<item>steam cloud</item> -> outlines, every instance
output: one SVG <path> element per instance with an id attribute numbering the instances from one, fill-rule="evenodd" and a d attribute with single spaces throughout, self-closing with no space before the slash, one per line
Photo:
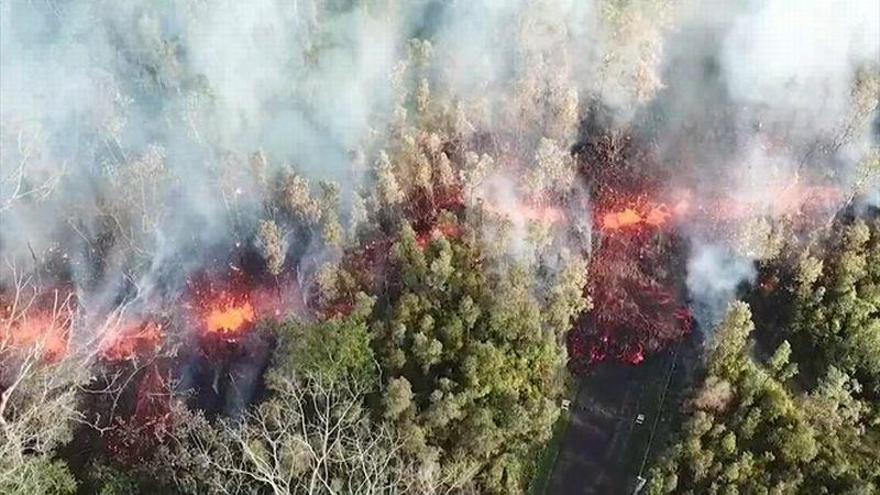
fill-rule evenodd
<path id="1" fill-rule="evenodd" d="M 657 144 L 657 152 L 674 172 L 670 188 L 689 187 L 702 197 L 748 198 L 759 216 L 774 217 L 776 196 L 768 191 L 766 177 L 789 184 L 804 176 L 820 177 L 848 189 L 856 181 L 856 167 L 877 140 L 864 125 L 847 134 L 853 106 L 851 91 L 858 70 L 876 68 L 880 54 L 880 19 L 875 1 L 770 0 L 741 3 L 689 1 L 655 16 L 656 2 L 634 2 L 621 25 L 606 21 L 618 2 L 517 0 L 381 2 L 183 0 L 179 2 L 33 2 L 10 0 L 0 5 L 0 108 L 2 167 L 0 240 L 5 258 L 20 261 L 62 250 L 85 304 L 107 305 L 118 299 L 124 272 L 142 272 L 138 285 L 146 291 L 182 283 L 180 276 L 210 260 L 215 246 L 250 241 L 242 232 L 254 231 L 265 191 L 247 165 L 247 156 L 261 148 L 276 168 L 291 166 L 312 179 L 335 179 L 351 194 L 362 180 L 353 152 L 376 145 L 369 140 L 389 120 L 395 103 L 392 76 L 412 37 L 429 38 L 435 49 L 432 83 L 464 101 L 488 99 L 489 114 L 500 113 L 505 103 L 492 97 L 507 90 L 512 75 L 532 66 L 545 77 L 573 84 L 580 103 L 599 101 L 612 109 L 615 125 L 633 124 Z M 696 304 L 711 323 L 740 282 L 754 278 L 751 261 L 728 245 L 705 244 L 705 230 L 695 225 L 688 284 Z M 114 239 L 118 254 L 96 264 L 90 242 L 116 211 L 143 208 L 144 224 L 127 239 Z M 142 181 L 143 175 L 162 177 L 158 182 Z M 122 252 L 139 252 L 137 263 Z M 560 134 L 572 140 L 575 128 Z"/>

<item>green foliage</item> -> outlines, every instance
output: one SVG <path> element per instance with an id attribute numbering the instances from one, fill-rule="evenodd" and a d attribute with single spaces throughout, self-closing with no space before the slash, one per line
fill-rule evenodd
<path id="1" fill-rule="evenodd" d="M 126 495 L 138 493 L 139 485 L 136 479 L 117 469 L 112 469 L 103 466 L 95 468 L 101 481 L 100 488 L 97 495 Z"/>
<path id="2" fill-rule="evenodd" d="M 48 495 L 63 495 L 76 493 L 77 483 L 65 462 L 58 460 L 51 460 L 45 457 L 32 457 L 17 466 L 14 472 L 4 472 L 4 476 L 0 480 L 0 493 L 17 494 Z"/>
<path id="3" fill-rule="evenodd" d="M 565 355 L 561 337 L 573 318 L 585 305 L 583 298 L 583 266 L 566 258 L 552 277 L 542 279 L 524 265 L 506 262 L 490 267 L 484 265 L 479 245 L 461 238 L 439 238 L 423 248 L 416 242 L 415 233 L 409 226 L 403 226 L 392 250 L 392 278 L 400 281 L 396 288 L 377 304 L 372 325 L 379 362 L 388 380 L 381 413 L 395 422 L 396 427 L 407 435 L 407 452 L 424 461 L 437 463 L 443 485 L 454 487 L 475 483 L 483 493 L 523 492 L 532 473 L 533 459 L 549 436 L 559 412 L 555 402 L 563 388 Z M 546 289 L 538 288 L 537 280 L 551 279 Z"/>
<path id="4" fill-rule="evenodd" d="M 373 301 L 364 295 L 349 317 L 333 319 L 307 324 L 294 321 L 282 326 L 278 331 L 282 349 L 278 354 L 278 361 L 269 376 L 270 382 L 274 373 L 285 377 L 291 374 L 307 374 L 317 376 L 331 383 L 348 379 L 370 386 L 376 381 L 376 365 L 370 343 L 370 336 L 365 317 Z"/>
<path id="5" fill-rule="evenodd" d="M 793 320 L 787 331 L 793 344 L 798 343 L 797 355 L 820 375 L 824 373 L 825 367 L 832 365 L 854 377 L 865 387 L 865 392 L 875 399 L 880 398 L 880 220 L 869 224 L 857 219 L 851 224 L 838 227 L 822 261 L 814 252 L 804 257 L 815 261 L 807 263 L 802 261 L 798 277 L 802 284 L 793 296 L 795 308 Z"/>
<path id="6" fill-rule="evenodd" d="M 757 357 L 750 338 L 754 328 L 748 306 L 740 302 L 732 305 L 724 322 L 717 329 L 707 365 L 707 376 L 694 392 L 679 439 L 652 470 L 648 493 L 679 493 L 683 487 L 690 493 L 845 493 L 874 494 L 880 484 L 880 435 L 877 430 L 878 390 L 880 371 L 880 230 L 876 222 L 870 225 L 858 219 L 849 225 L 839 226 L 828 250 L 820 254 L 815 246 L 796 260 L 790 293 L 793 317 L 783 330 L 787 337 L 765 361 Z M 808 376 L 798 376 L 798 369 L 809 369 Z"/>

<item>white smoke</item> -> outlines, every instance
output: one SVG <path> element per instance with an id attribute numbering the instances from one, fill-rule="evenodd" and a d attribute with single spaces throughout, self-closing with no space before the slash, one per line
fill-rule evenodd
<path id="1" fill-rule="evenodd" d="M 877 141 L 869 132 L 870 115 L 865 122 L 854 122 L 853 88 L 859 69 L 876 70 L 880 57 L 880 9 L 875 1 L 773 0 L 733 4 L 728 2 L 690 2 L 678 31 L 666 45 L 671 56 L 666 61 L 665 83 L 669 90 L 661 94 L 656 103 L 665 117 L 658 136 L 664 157 L 685 163 L 688 174 L 672 175 L 697 194 L 699 203 L 716 206 L 720 197 L 739 209 L 727 220 L 726 230 L 707 243 L 707 225 L 692 228 L 693 254 L 688 266 L 688 287 L 703 328 L 714 326 L 729 301 L 737 296 L 737 288 L 754 280 L 753 259 L 746 258 L 737 231 L 750 221 L 774 221 L 797 210 L 795 192 L 810 179 L 840 187 L 844 198 L 857 177 L 857 167 Z M 855 124 L 852 136 L 846 133 Z"/>
<path id="2" fill-rule="evenodd" d="M 721 61 L 730 94 L 734 100 L 764 107 L 786 119 L 786 123 L 796 125 L 811 133 L 832 132 L 849 109 L 854 72 L 863 64 L 877 62 L 880 57 L 880 7 L 873 0 L 839 1 L 819 0 L 774 0 L 766 2 L 748 2 L 751 10 L 737 17 L 724 40 Z"/>
<path id="3" fill-rule="evenodd" d="M 435 52 L 427 72 L 433 92 L 457 101 L 485 101 L 493 117 L 479 123 L 504 127 L 515 103 L 545 119 L 571 119 L 572 128 L 595 100 L 612 109 L 616 124 L 632 123 L 656 142 L 658 154 L 670 167 L 686 169 L 686 186 L 709 198 L 722 189 L 732 198 L 746 198 L 758 215 L 775 215 L 779 198 L 766 186 L 809 173 L 849 185 L 857 163 L 872 144 L 868 132 L 858 132 L 849 144 L 812 154 L 818 141 L 834 141 L 847 122 L 855 71 L 879 62 L 880 19 L 876 0 L 832 1 L 815 0 L 649 2 L 514 0 L 385 2 L 301 0 L 231 0 L 34 2 L 11 0 L 0 3 L 0 166 L 2 170 L 0 240 L 5 256 L 22 260 L 55 248 L 65 250 L 78 277 L 111 293 L 126 261 L 114 259 L 97 274 L 90 267 L 88 239 L 94 238 L 108 217 L 96 214 L 111 199 L 130 199 L 124 187 L 133 164 L 158 160 L 169 177 L 156 194 L 156 230 L 146 239 L 143 284 L 150 285 L 182 259 L 196 267 L 215 244 L 232 241 L 242 224 L 252 227 L 262 210 L 262 193 L 245 157 L 262 148 L 275 168 L 291 166 L 313 179 L 338 179 L 349 193 L 361 181 L 350 156 L 381 132 L 394 110 L 393 76 L 413 36 L 430 40 Z M 729 246 L 704 245 L 696 235 L 692 296 L 707 309 L 726 305 L 733 277 L 751 278 L 740 259 L 725 261 Z M 511 94 L 556 98 L 544 115 L 528 100 L 508 102 Z M 565 149 L 574 133 L 568 128 L 549 136 Z M 718 273 L 726 275 L 720 290 L 702 290 Z M 8 208 L 15 190 L 27 196 Z"/>
<path id="4" fill-rule="evenodd" d="M 725 247 L 709 243 L 710 244 L 698 244 L 688 263 L 687 287 L 692 298 L 695 316 L 700 323 L 703 330 L 708 331 L 723 319 L 728 304 L 736 295 L 742 284 L 755 282 L 756 270 L 752 261 L 737 255 Z"/>

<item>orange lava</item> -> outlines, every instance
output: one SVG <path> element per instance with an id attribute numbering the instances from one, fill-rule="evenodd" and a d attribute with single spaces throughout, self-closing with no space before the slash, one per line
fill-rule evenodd
<path id="1" fill-rule="evenodd" d="M 218 333 L 232 333 L 238 331 L 246 325 L 254 322 L 256 318 L 254 309 L 250 302 L 246 301 L 240 304 L 236 304 L 231 302 L 218 306 L 213 307 L 206 316 L 205 320 L 205 324 L 208 331 Z"/>
<path id="2" fill-rule="evenodd" d="M 614 230 L 638 224 L 642 222 L 642 216 L 632 208 L 627 208 L 619 212 L 614 212 L 608 213 L 603 216 L 602 227 L 607 230 Z"/>
<path id="3" fill-rule="evenodd" d="M 601 217 L 601 229 L 608 231 L 618 230 L 643 225 L 648 225 L 654 227 L 660 227 L 667 223 L 673 216 L 673 211 L 668 208 L 664 203 L 651 204 L 641 207 L 628 207 L 618 211 L 606 213 Z M 674 210 L 677 212 L 678 208 Z"/>
<path id="4" fill-rule="evenodd" d="M 149 322 L 128 325 L 124 327 L 102 343 L 102 356 L 109 361 L 122 361 L 131 359 L 137 356 L 144 356 L 156 351 L 162 340 L 163 334 L 161 325 L 154 322 Z"/>
<path id="5" fill-rule="evenodd" d="M 0 346 L 9 347 L 18 351 L 27 351 L 31 349 L 38 348 L 47 362 L 56 362 L 60 360 L 67 354 L 68 348 L 70 318 L 48 312 L 30 315 L 16 321 L 3 321 L 0 325 Z"/>
<path id="6" fill-rule="evenodd" d="M 658 227 L 666 223 L 672 215 L 668 208 L 663 204 L 651 208 L 651 209 L 644 219 L 645 223 L 653 226 Z"/>
<path id="7" fill-rule="evenodd" d="M 693 194 L 689 191 L 681 191 L 676 195 L 682 198 L 671 207 L 662 202 L 658 203 L 647 201 L 642 197 L 634 199 L 618 209 L 599 215 L 601 229 L 607 232 L 629 229 L 637 230 L 643 226 L 662 228 L 674 219 L 682 220 L 686 217 L 696 216 L 716 222 L 729 222 L 757 216 L 790 217 L 831 210 L 839 207 L 845 198 L 838 188 L 827 186 L 806 186 L 795 183 L 782 187 L 766 186 L 774 191 L 769 196 L 771 200 L 764 198 L 744 198 L 718 197 L 691 205 Z"/>

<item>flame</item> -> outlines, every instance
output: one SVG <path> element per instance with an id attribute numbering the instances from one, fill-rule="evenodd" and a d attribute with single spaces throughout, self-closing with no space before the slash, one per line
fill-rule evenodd
<path id="1" fill-rule="evenodd" d="M 218 333 L 232 333 L 238 331 L 246 325 L 255 321 L 256 317 L 254 309 L 250 302 L 244 301 L 243 303 L 237 304 L 230 302 L 212 308 L 205 317 L 205 324 L 208 331 Z"/>

